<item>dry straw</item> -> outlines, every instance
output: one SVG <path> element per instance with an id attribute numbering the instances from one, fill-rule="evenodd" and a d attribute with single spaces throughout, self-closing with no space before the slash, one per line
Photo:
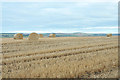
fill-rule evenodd
<path id="1" fill-rule="evenodd" d="M 23 34 L 19 33 L 18 33 L 14 35 L 14 39 L 18 39 L 16 40 L 20 39 L 23 39 Z"/>
<path id="2" fill-rule="evenodd" d="M 107 34 L 107 37 L 111 37 L 113 35 L 111 34 Z"/>
<path id="3" fill-rule="evenodd" d="M 56 34 L 50 34 L 49 37 L 56 37 Z"/>
<path id="4" fill-rule="evenodd" d="M 43 34 L 39 34 L 40 38 L 43 38 Z"/>
<path id="5" fill-rule="evenodd" d="M 39 39 L 39 35 L 36 33 L 31 33 L 28 38 L 28 40 L 38 40 Z"/>

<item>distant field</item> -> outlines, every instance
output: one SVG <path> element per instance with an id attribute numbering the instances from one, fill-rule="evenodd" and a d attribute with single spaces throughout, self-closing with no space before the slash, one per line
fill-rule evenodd
<path id="1" fill-rule="evenodd" d="M 110 38 L 104 37 L 67 37 L 47 38 L 42 38 L 37 41 L 28 41 L 25 37 L 24 40 L 15 40 L 12 38 L 3 38 L 2 41 L 2 52 L 3 56 L 2 61 L 2 77 L 5 78 L 117 78 L 118 76 L 118 36 L 114 36 Z"/>
<path id="2" fill-rule="evenodd" d="M 106 34 L 94 34 L 80 33 L 55 33 L 57 37 L 88 37 L 93 36 L 91 37 L 97 36 L 95 37 L 100 36 L 106 36 Z M 16 33 L 0 33 L 0 38 L 13 38 Z M 22 33 L 25 39 L 26 38 L 29 36 L 29 33 Z M 50 33 L 43 33 L 44 38 L 45 37 L 48 37 Z M 118 34 L 111 34 L 114 36 L 120 35 Z"/>

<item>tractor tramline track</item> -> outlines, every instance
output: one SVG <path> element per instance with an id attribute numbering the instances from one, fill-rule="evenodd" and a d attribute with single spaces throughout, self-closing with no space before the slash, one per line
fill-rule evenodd
<path id="1" fill-rule="evenodd" d="M 42 38 L 38 40 L 34 41 L 30 41 L 25 38 L 26 39 L 21 40 L 7 39 L 3 39 L 2 48 L 1 46 L 2 51 L 0 52 L 2 61 L 0 65 L 2 71 L 0 71 L 2 73 L 2 77 L 5 78 L 118 78 L 118 52 L 118 48 L 120 48 L 119 44 L 118 43 L 118 37 L 62 37 L 58 38 Z"/>
<path id="2" fill-rule="evenodd" d="M 64 64 L 64 63 L 67 63 L 68 65 L 70 65 L 72 61 L 73 62 L 73 61 L 85 61 L 87 59 L 91 58 L 91 57 L 95 57 L 96 55 L 93 55 L 91 56 L 89 55 L 89 56 L 85 56 L 85 55 L 82 54 L 82 55 L 78 55 L 78 56 L 72 55 L 72 56 L 67 56 L 68 57 L 64 56 L 64 58 L 63 57 L 54 58 L 54 60 L 53 59 L 44 59 L 44 60 L 40 60 L 40 61 L 31 61 L 31 62 L 27 62 L 27 63 L 19 63 L 19 64 L 13 64 L 13 65 L 11 64 L 11 65 L 7 65 L 7 66 L 6 65 L 3 65 L 3 67 L 7 67 L 9 70 L 11 68 L 15 70 L 17 70 L 20 69 L 21 70 L 21 69 L 25 69 L 25 68 L 33 68 L 34 66 L 39 65 L 39 66 L 43 66 L 43 67 L 47 65 L 51 65 L 52 66 L 52 64 L 58 64 L 59 63 L 59 64 Z M 111 58 L 112 60 L 118 60 L 113 57 Z M 51 62 L 49 63 L 49 61 L 51 61 L 52 60 L 52 64 L 51 64 Z M 94 52 L 94 54 L 97 52 Z M 71 58 L 74 58 L 71 60 Z M 108 54 L 106 54 L 107 56 Z M 58 61 L 59 59 L 60 61 Z M 101 52 L 101 51 L 98 51 Z M 82 55 L 84 55 L 82 56 Z M 112 50 L 112 49 L 111 49 Z M 114 49 L 113 50 L 114 50 Z M 92 54 L 92 53 L 91 53 Z M 61 60 L 60 59 L 61 59 Z M 37 67 L 36 67 L 37 68 Z"/>
<path id="3" fill-rule="evenodd" d="M 116 58 L 114 55 L 111 59 L 108 58 L 112 57 L 110 56 L 115 54 L 105 54 L 109 56 L 105 56 L 107 57 L 102 59 L 103 55 L 103 54 L 99 54 L 100 56 L 98 57 L 97 55 L 89 57 L 89 56 L 85 58 L 84 60 L 79 61 L 79 64 L 78 61 L 79 60 L 75 60 L 73 61 L 68 63 L 69 62 L 65 62 L 67 61 L 65 60 L 60 57 L 55 60 L 60 60 L 62 59 L 62 62 L 60 63 L 56 62 L 58 63 L 53 62 L 51 63 L 54 63 L 50 65 L 48 63 L 48 67 L 49 67 L 51 68 L 49 69 L 53 69 L 51 67 L 55 67 L 54 66 L 53 64 L 55 64 L 57 64 L 55 65 L 60 67 L 58 69 L 61 67 L 61 69 L 65 68 L 66 69 L 65 67 L 60 66 L 60 65 L 67 63 L 66 68 L 67 67 L 68 69 L 68 66 L 70 70 L 71 68 L 73 72 L 74 71 L 76 71 L 72 69 L 74 68 L 75 65 L 78 71 L 80 67 L 84 65 L 91 69 L 89 69 L 84 70 L 84 72 L 83 71 L 79 71 L 81 72 L 81 76 L 87 73 L 84 73 L 85 71 L 87 70 L 88 73 L 89 71 L 92 75 L 93 72 L 105 71 L 108 70 L 108 67 L 111 68 L 112 68 L 113 65 L 114 67 L 117 66 L 117 63 L 111 63 L 111 60 L 115 60 L 116 61 L 115 57 Z M 3 65 L 3 66 L 5 69 L 3 70 L 4 74 L 6 74 L 10 76 L 14 74 L 11 73 L 16 73 L 16 72 L 18 73 L 22 71 L 22 72 L 31 71 L 33 68 L 35 72 L 36 68 L 38 71 L 37 62 L 40 63 L 38 64 L 40 66 L 40 69 L 42 71 L 41 69 L 47 69 L 47 67 L 44 67 L 43 63 L 42 65 L 40 65 L 39 64 L 42 62 L 40 61 L 32 61 L 34 62 L 23 63 L 17 64 L 11 67 L 8 65 L 9 66 Z M 95 60 L 95 63 L 94 60 L 94 59 L 92 58 L 97 57 L 101 59 L 99 61 Z M 94 62 L 94 64 L 87 64 L 84 62 L 89 62 L 93 63 Z M 73 68 L 70 67 L 71 65 L 71 64 L 75 64 L 73 63 L 78 63 L 74 65 L 73 66 Z M 40 76 L 43 76 L 39 74 L 41 73 L 42 74 L 42 72 L 38 72 L 40 73 L 38 74 L 40 78 Z M 37 75 L 35 74 L 33 75 L 31 75 L 32 76 L 37 77 Z M 93 67 L 94 67 L 94 65 L 98 65 L 94 68 L 90 68 Z M 106 64 L 107 61 L 109 64 Z M 75 56 L 76 58 L 78 57 L 76 56 Z M 89 59 L 85 60 L 87 58 Z M 7 70 L 4 70 L 6 69 L 7 67 Z M 12 70 L 9 69 L 13 68 L 12 69 Z M 66 58 L 68 58 L 67 56 Z M 64 61 L 65 63 L 63 63 Z M 44 64 L 46 64 L 45 62 Z M 110 65 L 111 67 L 109 67 Z M 29 75 L 30 76 L 30 73 Z"/>
<path id="4" fill-rule="evenodd" d="M 47 55 L 39 56 L 35 55 L 37 56 L 26 57 L 11 59 L 3 59 L 2 63 L 4 64 L 2 65 L 6 65 L 9 64 L 7 65 L 11 64 L 15 63 L 13 64 L 18 63 L 22 62 L 20 63 L 27 62 L 36 60 L 47 59 L 52 58 L 56 58 L 64 56 L 74 55 L 83 53 L 87 53 L 99 51 L 109 49 L 118 48 L 118 46 L 109 46 L 105 47 L 106 46 L 99 48 L 96 49 L 96 48 L 85 50 L 87 49 L 78 51 L 74 52 L 76 51 L 70 52 L 66 53 L 68 52 L 64 53 L 58 54 L 51 54 L 53 55 L 49 54 L 46 56 Z"/>
<path id="5" fill-rule="evenodd" d="M 26 53 L 28 52 L 23 52 L 22 54 L 22 52 L 18 54 L 18 53 L 10 55 L 12 54 L 8 53 L 10 54 L 5 54 L 3 55 L 3 59 L 12 58 L 16 57 L 29 56 L 41 54 L 51 53 L 56 52 L 68 50 L 80 49 L 93 47 L 98 46 L 102 46 L 115 44 L 116 43 L 111 43 L 107 44 L 106 43 L 102 44 L 96 44 L 98 45 L 94 44 L 96 45 L 91 44 L 93 45 L 82 46 L 78 46 L 63 48 L 65 47 L 61 48 L 53 49 L 52 50 L 50 49 L 38 51 L 33 51 Z M 33 53 L 34 53 L 34 54 L 33 55 Z"/>
<path id="6" fill-rule="evenodd" d="M 70 44 L 66 42 L 62 43 L 60 44 L 62 45 L 57 44 L 61 42 L 56 43 L 48 41 L 48 42 L 41 43 L 35 44 L 35 41 L 33 44 L 33 42 L 29 44 L 25 43 L 17 44 L 9 44 L 9 43 L 5 46 L 6 45 L 2 45 L 2 52 L 0 52 L 1 53 L 6 54 L 12 52 L 12 53 L 15 52 L 13 53 L 21 51 L 26 51 L 27 48 L 27 50 L 36 49 L 42 49 L 42 47 L 45 48 L 49 47 L 47 48 L 53 47 L 51 48 L 58 46 L 62 46 L 60 47 L 64 46 L 64 43 L 67 43 L 66 46 L 68 45 L 69 47 Z M 97 42 L 93 42 L 95 45 L 95 43 L 99 43 L 99 41 Z M 111 43 L 111 41 L 107 41 L 109 42 L 105 42 L 107 43 Z M 91 42 L 87 42 L 88 44 Z M 82 44 L 77 43 L 80 45 Z M 113 40 L 112 42 L 114 42 Z M 69 42 L 69 41 L 68 40 L 68 42 Z M 71 44 L 71 41 L 70 42 Z M 36 41 L 36 43 L 37 43 L 37 42 Z M 101 43 L 102 43 L 102 42 L 101 41 Z M 74 44 L 75 44 L 75 43 L 74 42 Z M 84 42 L 84 44 L 85 44 L 85 43 Z M 19 46 L 18 47 L 18 45 L 19 45 Z M 34 47 L 33 48 L 33 46 L 34 46 Z"/>

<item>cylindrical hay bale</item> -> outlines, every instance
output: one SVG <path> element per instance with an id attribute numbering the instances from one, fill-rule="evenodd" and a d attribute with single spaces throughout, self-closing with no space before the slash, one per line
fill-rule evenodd
<path id="1" fill-rule="evenodd" d="M 39 39 L 39 35 L 36 33 L 31 33 L 28 38 L 28 40 L 38 40 Z"/>
<path id="2" fill-rule="evenodd" d="M 49 37 L 56 37 L 56 34 L 50 34 Z"/>
<path id="3" fill-rule="evenodd" d="M 42 38 L 43 38 L 43 34 L 39 34 L 39 37 Z"/>
<path id="4" fill-rule="evenodd" d="M 111 34 L 107 34 L 107 37 L 111 37 L 113 35 Z"/>
<path id="5" fill-rule="evenodd" d="M 23 34 L 19 33 L 18 33 L 14 35 L 14 39 L 19 40 L 19 39 L 23 39 Z"/>

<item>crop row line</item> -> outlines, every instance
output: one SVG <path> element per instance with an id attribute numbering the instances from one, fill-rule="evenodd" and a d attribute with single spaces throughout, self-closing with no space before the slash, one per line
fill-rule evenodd
<path id="1" fill-rule="evenodd" d="M 75 55 L 83 53 L 88 53 L 100 51 L 108 49 L 118 48 L 118 46 L 111 46 L 109 47 L 110 46 L 107 47 L 95 49 L 91 49 L 85 50 L 82 51 L 82 50 L 74 52 L 68 52 L 59 54 L 49 55 L 42 56 L 30 57 L 26 58 L 28 57 L 24 58 L 17 58 L 12 60 L 8 59 L 3 60 L 2 65 L 8 65 L 18 63 L 22 63 L 27 62 L 40 60 L 45 59 L 56 58 L 66 56 Z"/>
<path id="2" fill-rule="evenodd" d="M 94 44 L 87 46 L 77 46 L 71 47 L 71 46 L 66 48 L 64 47 L 60 48 L 50 49 L 38 51 L 25 52 L 21 53 L 17 54 L 19 53 L 14 54 L 10 55 L 12 54 L 3 54 L 3 59 L 5 59 L 12 58 L 17 57 L 15 58 L 25 56 L 30 56 L 40 54 L 52 53 L 56 52 L 69 50 L 80 49 L 93 47 L 98 46 L 102 46 L 114 44 L 116 43 L 111 43 L 107 44 L 105 43 L 103 44 L 99 44 L 95 45 L 97 44 L 93 45 Z M 34 54 L 33 55 L 33 53 L 34 53 Z"/>

